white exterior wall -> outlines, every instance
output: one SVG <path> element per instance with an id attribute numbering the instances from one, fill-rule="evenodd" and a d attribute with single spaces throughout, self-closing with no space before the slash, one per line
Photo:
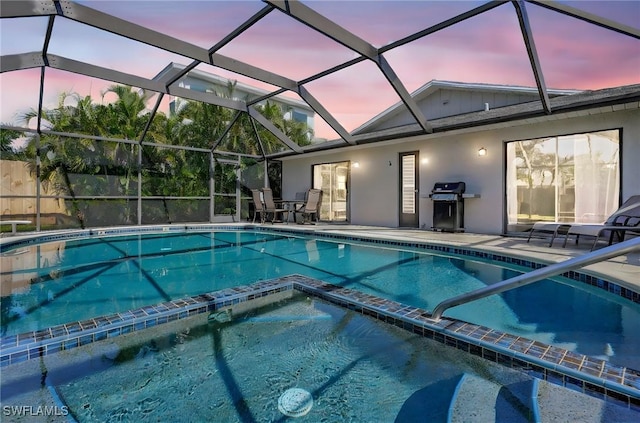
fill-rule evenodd
<path id="1" fill-rule="evenodd" d="M 504 155 L 505 141 L 509 141 L 568 134 L 622 128 L 622 166 L 621 183 L 623 200 L 640 192 L 640 111 L 635 103 L 634 109 L 567 118 L 556 116 L 532 119 L 530 123 L 510 123 L 497 125 L 492 129 L 472 132 L 468 130 L 442 135 L 414 137 L 403 142 L 393 141 L 371 145 L 350 147 L 283 159 L 283 198 L 293 198 L 296 192 L 307 190 L 312 182 L 311 166 L 315 164 L 350 160 L 360 162 L 360 167 L 351 169 L 350 191 L 350 223 L 355 224 L 398 227 L 398 152 L 419 151 L 419 159 L 429 158 L 429 164 L 419 163 L 420 199 L 419 203 L 420 227 L 431 228 L 433 214 L 432 203 L 428 196 L 435 182 L 462 181 L 466 182 L 466 193 L 480 194 L 482 198 L 465 200 L 465 231 L 474 233 L 495 234 L 503 233 L 504 195 Z M 477 152 L 480 147 L 486 147 L 489 153 L 483 157 L 478 157 Z"/>

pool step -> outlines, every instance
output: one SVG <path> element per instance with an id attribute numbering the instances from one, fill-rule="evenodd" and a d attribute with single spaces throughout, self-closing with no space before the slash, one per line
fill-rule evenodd
<path id="1" fill-rule="evenodd" d="M 599 423 L 604 421 L 615 422 L 640 422 L 640 413 L 635 409 L 612 402 L 607 402 L 595 397 L 544 381 L 539 381 L 538 401 L 540 409 L 540 421 L 546 422 L 565 421 L 589 423 Z"/>
<path id="2" fill-rule="evenodd" d="M 506 385 L 498 383 L 470 374 L 465 374 L 461 381 L 451 401 L 448 423 L 503 421 L 512 423 L 525 422 L 538 422 L 537 402 L 531 400 L 537 397 L 537 384 L 530 378 L 518 380 Z"/>
<path id="3" fill-rule="evenodd" d="M 395 419 L 395 423 L 410 423 L 428 420 L 431 423 L 448 423 L 451 406 L 452 401 L 456 398 L 458 390 L 465 378 L 464 373 L 450 378 L 440 380 L 424 387 L 416 391 L 405 401 Z"/>

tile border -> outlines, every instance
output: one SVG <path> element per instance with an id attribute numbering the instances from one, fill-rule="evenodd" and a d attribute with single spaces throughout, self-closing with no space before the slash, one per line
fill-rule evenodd
<path id="1" fill-rule="evenodd" d="M 203 313 L 211 312 L 245 302 L 283 292 L 296 290 L 407 330 L 413 333 L 488 360 L 526 373 L 531 376 L 636 410 L 640 412 L 640 371 L 612 365 L 605 361 L 478 325 L 448 318 L 435 321 L 426 310 L 327 283 L 301 275 L 292 275 L 144 307 L 126 312 L 56 326 L 40 331 L 1 338 L 0 368 L 70 349 Z"/>

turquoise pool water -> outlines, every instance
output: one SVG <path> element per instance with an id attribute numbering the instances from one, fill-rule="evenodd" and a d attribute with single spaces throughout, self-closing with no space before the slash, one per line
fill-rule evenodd
<path id="1" fill-rule="evenodd" d="M 2 335 L 7 335 L 39 330 L 45 327 L 138 308 L 147 305 L 295 273 L 305 275 L 425 309 L 433 309 L 441 300 L 517 275 L 517 270 L 478 261 L 402 249 L 261 232 L 232 231 L 165 233 L 92 238 L 35 245 L 3 252 Z M 640 338 L 636 336 L 640 317 L 640 307 L 630 301 L 578 282 L 561 279 L 554 281 L 548 280 L 451 309 L 447 315 L 610 361 L 615 364 L 639 369 Z M 11 291 L 5 295 L 7 280 L 11 281 Z"/>

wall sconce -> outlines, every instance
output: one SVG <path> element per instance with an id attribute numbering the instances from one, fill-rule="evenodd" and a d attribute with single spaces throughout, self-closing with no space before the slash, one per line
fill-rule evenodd
<path id="1" fill-rule="evenodd" d="M 422 164 L 425 165 L 429 163 L 429 159 L 427 158 L 422 158 L 421 161 Z"/>
<path id="2" fill-rule="evenodd" d="M 359 168 L 360 166 L 359 162 L 356 161 L 352 163 L 352 166 L 355 168 Z"/>
<path id="3" fill-rule="evenodd" d="M 485 147 L 481 147 L 478 151 L 478 156 L 486 156 L 487 154 L 487 149 Z"/>

